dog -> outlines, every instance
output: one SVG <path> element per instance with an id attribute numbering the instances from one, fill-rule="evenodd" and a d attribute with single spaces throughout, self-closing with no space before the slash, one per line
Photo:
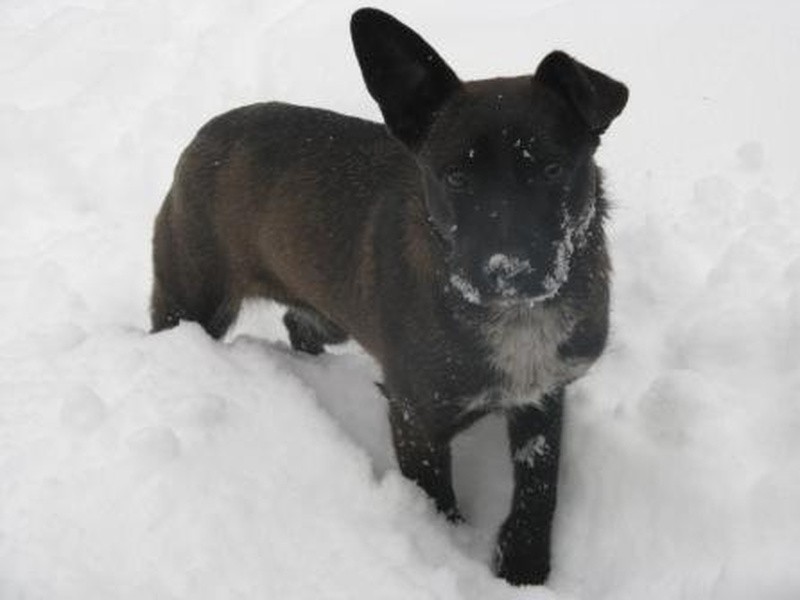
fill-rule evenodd
<path id="1" fill-rule="evenodd" d="M 289 307 L 283 318 L 293 349 L 314 354 L 352 337 L 379 362 L 399 469 L 434 500 L 436 508 L 453 521 L 461 520 L 452 486 L 450 440 L 486 414 L 501 410 L 507 417 L 514 482 L 512 507 L 497 536 L 493 571 L 513 584 L 542 584 L 550 572 L 551 525 L 555 510 L 564 387 L 583 375 L 604 349 L 608 332 L 610 264 L 603 232 L 608 207 L 594 155 L 602 135 L 628 102 L 626 86 L 557 50 L 545 56 L 533 75 L 464 82 L 418 34 L 385 12 L 364 7 L 351 18 L 352 41 L 366 87 L 380 108 L 386 125 L 318 109 L 273 102 L 245 106 L 220 115 L 203 126 L 179 159 L 173 183 L 156 220 L 154 236 L 154 284 L 150 303 L 154 333 L 190 319 L 218 339 L 232 326 L 244 298 L 264 297 Z"/>

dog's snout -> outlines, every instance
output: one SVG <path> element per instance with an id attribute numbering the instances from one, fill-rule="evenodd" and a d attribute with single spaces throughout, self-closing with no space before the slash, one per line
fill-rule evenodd
<path id="1" fill-rule="evenodd" d="M 499 278 L 512 278 L 520 274 L 527 274 L 535 271 L 529 260 L 507 255 L 500 253 L 496 253 L 489 257 L 484 266 L 484 271 L 487 275 Z"/>
<path id="2" fill-rule="evenodd" d="M 518 256 L 500 253 L 495 253 L 486 260 L 482 269 L 482 275 L 492 291 L 504 297 L 515 297 L 521 292 L 521 281 L 535 274 L 536 270 L 529 260 Z"/>

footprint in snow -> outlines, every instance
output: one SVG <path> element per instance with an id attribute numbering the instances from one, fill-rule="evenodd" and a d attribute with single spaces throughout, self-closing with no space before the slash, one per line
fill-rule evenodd
<path id="1" fill-rule="evenodd" d="M 73 387 L 66 392 L 60 411 L 60 421 L 64 427 L 78 433 L 89 433 L 101 425 L 107 416 L 107 408 L 105 402 L 91 388 L 82 385 Z"/>
<path id="2" fill-rule="evenodd" d="M 639 400 L 637 406 L 637 414 L 645 432 L 654 440 L 665 445 L 681 447 L 691 444 L 702 428 L 713 421 L 718 412 L 716 393 L 711 384 L 700 374 L 685 370 L 674 370 L 656 378 Z"/>
<path id="3" fill-rule="evenodd" d="M 148 463 L 162 463 L 177 458 L 181 452 L 181 443 L 172 428 L 156 426 L 143 428 L 130 435 L 127 440 L 127 444 L 132 453 L 142 460 Z"/>
<path id="4" fill-rule="evenodd" d="M 220 423 L 225 420 L 228 410 L 228 403 L 225 398 L 211 394 L 195 394 L 166 399 L 159 405 L 159 411 L 168 421 L 182 425 L 209 427 Z"/>

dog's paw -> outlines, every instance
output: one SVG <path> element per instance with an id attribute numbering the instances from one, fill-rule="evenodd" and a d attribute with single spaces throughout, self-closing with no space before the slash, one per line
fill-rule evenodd
<path id="1" fill-rule="evenodd" d="M 505 522 L 499 532 L 492 563 L 492 567 L 495 574 L 513 585 L 541 585 L 545 583 L 550 571 L 550 557 L 549 540 L 537 535 L 534 529 L 530 527 L 530 523 L 521 522 L 512 515 Z"/>
<path id="2" fill-rule="evenodd" d="M 466 520 L 461 513 L 459 509 L 455 506 L 447 509 L 441 512 L 451 524 L 455 525 L 459 525 L 464 524 Z"/>

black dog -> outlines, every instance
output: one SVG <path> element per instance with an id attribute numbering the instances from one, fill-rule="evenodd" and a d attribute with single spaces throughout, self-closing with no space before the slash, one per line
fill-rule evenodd
<path id="1" fill-rule="evenodd" d="M 507 413 L 515 481 L 512 510 L 499 532 L 494 564 L 497 573 L 514 584 L 543 582 L 549 573 L 551 524 L 555 505 L 564 386 L 584 374 L 603 349 L 607 335 L 609 263 L 602 230 L 607 208 L 594 155 L 601 135 L 627 103 L 625 86 L 557 51 L 547 55 L 533 76 L 462 82 L 426 42 L 391 16 L 374 9 L 361 9 L 352 16 L 352 38 L 366 85 L 384 115 L 386 126 L 317 109 L 270 103 L 243 107 L 217 117 L 203 127 L 179 160 L 173 185 L 157 219 L 154 240 L 155 280 L 152 298 L 153 331 L 171 327 L 184 318 L 199 322 L 214 338 L 222 336 L 235 319 L 243 298 L 257 296 L 273 299 L 290 307 L 284 318 L 294 348 L 315 354 L 351 335 L 381 363 L 397 458 L 402 472 L 422 487 L 449 518 L 459 519 L 452 487 L 449 442 L 456 434 L 490 411 Z"/>

